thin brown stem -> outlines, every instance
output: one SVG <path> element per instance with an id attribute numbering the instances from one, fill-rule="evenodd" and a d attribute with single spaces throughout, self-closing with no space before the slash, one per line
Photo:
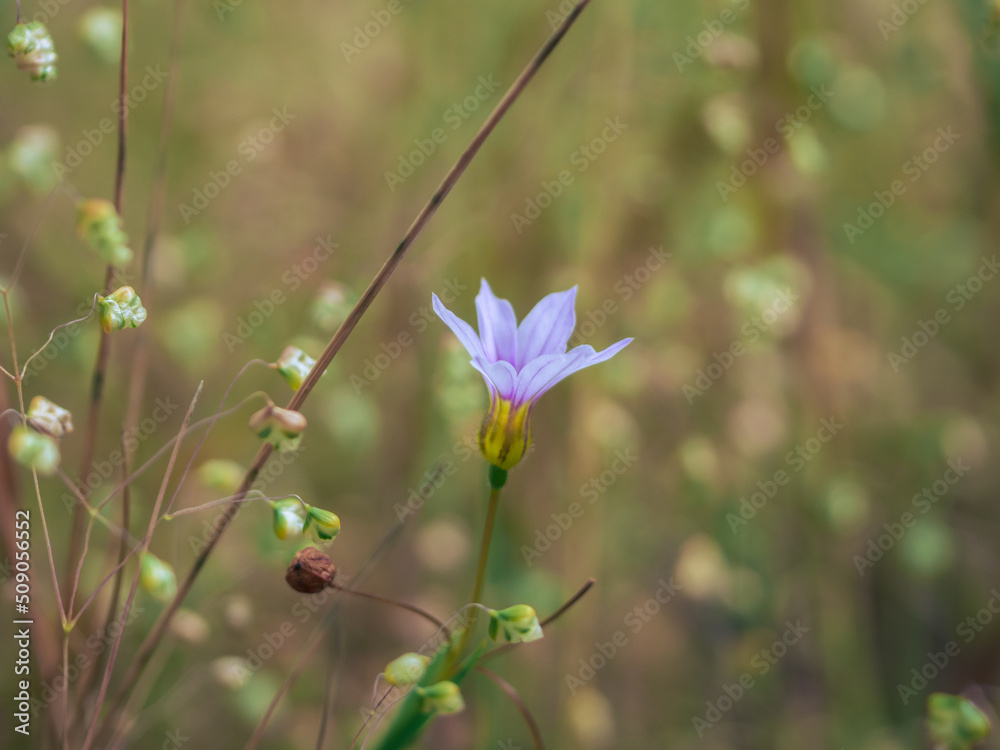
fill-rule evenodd
<path id="1" fill-rule="evenodd" d="M 425 610 L 421 608 L 411 604 L 380 595 L 359 590 L 344 587 L 335 583 L 330 583 L 329 587 L 352 595 L 391 605 L 417 614 L 433 624 L 439 629 L 443 629 L 447 632 L 444 622 Z"/>
<path id="2" fill-rule="evenodd" d="M 335 333 L 300 388 L 290 400 L 287 408 L 298 409 L 302 405 L 360 320 L 422 230 L 450 192 L 489 136 L 591 0 L 581 0 L 553 33 L 511 86 L 421 211 L 340 327 Z M 136 654 L 120 686 L 107 721 L 113 723 L 113 715 L 139 676 L 164 635 L 171 620 L 184 601 L 198 575 L 238 510 L 238 503 L 234 503 L 224 514 L 182 582 L 174 599 L 167 605 Z M 248 492 L 272 451 L 272 446 L 266 443 L 259 450 L 237 492 L 238 497 Z"/>
<path id="3" fill-rule="evenodd" d="M 139 258 L 139 280 L 137 287 L 146 309 L 152 313 L 155 305 L 154 285 L 150 280 L 153 251 L 160 233 L 166 193 L 168 156 L 176 106 L 180 51 L 184 21 L 185 0 L 178 0 L 174 3 L 166 88 L 161 115 L 158 146 L 151 190 L 147 212 L 146 231 L 141 254 Z M 138 424 L 140 411 L 147 383 L 150 355 L 149 329 L 141 327 L 135 341 L 129 385 L 125 424 L 131 428 Z"/>
<path id="4" fill-rule="evenodd" d="M 129 535 L 131 502 L 129 485 L 126 485 L 123 492 L 121 532 L 119 542 L 118 561 L 116 566 L 93 592 L 75 616 L 81 616 L 109 578 L 114 575 L 113 586 L 102 633 L 110 632 L 110 626 L 113 621 L 120 599 L 121 586 L 125 563 L 138 548 L 138 545 L 129 553 Z M 104 668 L 107 651 L 102 651 L 93 667 L 86 670 L 81 679 L 77 691 L 78 697 L 73 721 L 74 725 L 80 720 L 88 691 L 95 675 Z M 125 449 L 125 436 L 123 432 L 122 438 L 124 459 L 122 469 L 123 480 L 129 476 L 129 457 Z"/>
<path id="5" fill-rule="evenodd" d="M 482 666 L 476 666 L 475 670 L 482 674 L 495 683 L 508 698 L 521 715 L 529 729 L 536 750 L 544 750 L 544 743 L 537 722 L 515 688 L 498 674 Z"/>
<path id="6" fill-rule="evenodd" d="M 82 750 L 89 750 L 94 739 L 94 735 L 99 723 L 100 714 L 124 630 L 126 621 L 133 602 L 138 584 L 141 566 L 136 566 L 128 596 L 119 619 L 119 629 L 112 644 L 93 715 Z M 156 498 L 140 554 L 145 554 L 148 549 L 158 517 L 159 513 L 179 450 L 182 441 L 177 440 L 170 458 Z M 182 431 L 188 424 L 203 387 L 203 381 L 199 386 L 189 406 L 181 427 Z"/>
<path id="7" fill-rule="evenodd" d="M 122 216 L 127 147 L 127 115 L 129 109 L 126 105 L 128 74 L 129 0 L 122 0 L 123 19 L 117 108 L 118 118 L 117 156 L 114 191 L 114 206 L 118 215 Z M 110 356 L 110 335 L 102 332 L 91 385 L 91 396 L 83 443 L 80 477 L 85 478 L 92 462 L 95 451 L 108 363 Z M 67 570 L 72 571 L 73 564 L 80 554 L 80 537 L 83 532 L 83 509 L 78 505 L 74 509 L 67 560 Z M 102 293 L 109 294 L 115 277 L 115 266 L 107 265 Z"/>

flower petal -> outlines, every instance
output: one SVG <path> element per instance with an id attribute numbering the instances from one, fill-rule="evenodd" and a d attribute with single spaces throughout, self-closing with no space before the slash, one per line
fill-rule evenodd
<path id="1" fill-rule="evenodd" d="M 501 360 L 516 364 L 517 344 L 517 323 L 514 311 L 510 303 L 495 296 L 486 280 L 482 278 L 480 291 L 476 298 L 476 305 L 478 317 L 479 333 L 483 348 L 489 361 L 494 362 Z"/>
<path id="2" fill-rule="evenodd" d="M 575 372 L 609 359 L 631 342 L 632 337 L 618 342 L 600 352 L 596 352 L 590 345 L 579 346 L 562 355 L 551 355 L 540 357 L 527 365 L 519 375 L 515 397 L 515 405 L 536 400 L 559 382 Z"/>
<path id="3" fill-rule="evenodd" d="M 548 295 L 538 302 L 521 323 L 517 332 L 517 360 L 515 364 L 518 371 L 535 358 L 544 354 L 563 354 L 575 326 L 575 302 L 577 287 L 575 286 L 569 290 Z"/>
<path id="4" fill-rule="evenodd" d="M 436 294 L 432 294 L 432 305 L 435 312 L 441 319 L 455 334 L 471 356 L 474 362 L 479 361 L 484 363 L 489 362 L 479 337 L 471 326 L 446 309 Z"/>
<path id="5" fill-rule="evenodd" d="M 498 396 L 509 401 L 513 399 L 517 380 L 517 374 L 510 363 L 503 361 L 492 363 L 473 360 L 472 365 L 483 375 L 490 390 L 491 396 Z"/>

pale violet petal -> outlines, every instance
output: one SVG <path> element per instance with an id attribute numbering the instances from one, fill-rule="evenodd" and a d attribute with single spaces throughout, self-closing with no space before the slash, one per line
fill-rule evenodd
<path id="1" fill-rule="evenodd" d="M 541 365 L 528 372 L 529 366 L 525 367 L 521 375 L 528 375 L 523 380 L 519 378 L 517 390 L 517 404 L 535 400 L 568 376 L 585 368 L 609 359 L 630 343 L 634 339 L 628 338 L 610 346 L 601 352 L 597 352 L 589 345 L 579 346 L 561 356 L 539 358 Z"/>
<path id="2" fill-rule="evenodd" d="M 517 333 L 517 359 L 515 366 L 519 370 L 536 357 L 545 354 L 563 354 L 575 326 L 575 302 L 577 286 L 566 291 L 550 294 L 540 300 L 521 323 Z"/>
<path id="3" fill-rule="evenodd" d="M 515 390 L 517 379 L 517 374 L 510 363 L 503 361 L 493 363 L 485 362 L 478 362 L 473 359 L 472 364 L 483 376 L 490 390 L 492 396 L 498 396 L 506 400 L 512 400 Z"/>
<path id="4" fill-rule="evenodd" d="M 489 362 L 479 337 L 471 326 L 446 309 L 436 294 L 432 294 L 432 305 L 434 310 L 439 317 L 454 333 L 466 349 L 474 361 Z"/>
<path id="5" fill-rule="evenodd" d="M 487 359 L 491 362 L 501 360 L 516 364 L 517 342 L 517 323 L 514 311 L 510 303 L 495 296 L 486 280 L 482 278 L 480 291 L 476 298 L 476 305 L 478 317 L 479 335 Z"/>

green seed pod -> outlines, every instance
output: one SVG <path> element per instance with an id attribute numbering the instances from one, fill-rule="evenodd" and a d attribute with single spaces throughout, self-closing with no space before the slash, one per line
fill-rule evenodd
<path id="1" fill-rule="evenodd" d="M 515 605 L 499 611 L 490 610 L 491 618 L 489 626 L 489 636 L 495 640 L 500 641 L 499 634 L 503 635 L 505 640 L 509 642 L 528 642 L 543 638 L 543 634 L 535 609 L 527 605 Z"/>
<path id="2" fill-rule="evenodd" d="M 231 494 L 237 490 L 246 472 L 243 466 L 234 461 L 223 459 L 213 459 L 205 462 L 198 468 L 198 478 L 206 488 L 216 492 Z"/>
<path id="3" fill-rule="evenodd" d="M 296 346 L 287 346 L 275 364 L 278 371 L 286 381 L 293 391 L 298 391 L 316 362 L 303 351 Z"/>
<path id="4" fill-rule="evenodd" d="M 126 286 L 120 288 L 107 297 L 98 296 L 98 307 L 100 323 L 104 332 L 109 334 L 127 327 L 136 328 L 146 319 L 147 313 L 133 287 Z"/>
<path id="5" fill-rule="evenodd" d="M 457 713 L 464 709 L 464 702 L 459 687 L 454 682 L 443 681 L 430 686 L 415 688 L 423 698 L 423 710 L 428 713 L 433 712 L 445 714 Z"/>
<path id="6" fill-rule="evenodd" d="M 313 539 L 319 543 L 330 541 L 339 534 L 341 526 L 339 517 L 332 512 L 309 506 L 306 519 L 304 530 L 309 531 Z"/>
<path id="7" fill-rule="evenodd" d="M 287 498 L 282 500 L 270 502 L 273 509 L 273 528 L 276 536 L 282 540 L 294 539 L 301 536 L 307 523 L 306 513 L 302 503 L 297 498 Z"/>
<path id="8" fill-rule="evenodd" d="M 166 603 L 173 599 L 177 590 L 176 577 L 172 567 L 147 551 L 143 555 L 140 565 L 140 584 L 155 600 Z"/>
<path id="9" fill-rule="evenodd" d="M 7 46 L 9 55 L 14 58 L 20 70 L 29 71 L 32 81 L 48 82 L 56 79 L 56 69 L 55 64 L 57 57 L 51 35 L 43 23 L 33 21 L 26 24 L 18 22 L 7 38 Z"/>
<path id="10" fill-rule="evenodd" d="M 35 396 L 30 403 L 27 416 L 39 429 L 55 438 L 60 438 L 64 435 L 73 432 L 72 417 L 69 411 L 58 406 L 42 396 Z"/>
<path id="11" fill-rule="evenodd" d="M 113 64 L 120 60 L 123 19 L 121 11 L 117 9 L 106 7 L 94 7 L 85 12 L 80 18 L 77 27 L 77 35 L 87 48 L 104 63 Z"/>
<path id="12" fill-rule="evenodd" d="M 423 677 L 430 661 L 429 657 L 412 652 L 401 655 L 386 666 L 383 674 L 387 682 L 392 685 L 402 687 L 407 687 L 418 683 Z"/>
<path id="13" fill-rule="evenodd" d="M 51 436 L 37 432 L 23 425 L 14 427 L 9 438 L 8 447 L 10 455 L 19 463 L 44 475 L 50 475 L 54 473 L 60 464 L 60 453 L 57 441 Z"/>
<path id="14" fill-rule="evenodd" d="M 77 203 L 77 230 L 79 237 L 91 247 L 106 263 L 119 267 L 126 265 L 133 260 L 134 252 L 127 246 L 128 238 L 122 227 L 122 220 L 115 209 L 113 204 L 103 199 L 89 199 Z"/>
<path id="15" fill-rule="evenodd" d="M 988 737 L 991 731 L 990 722 L 977 706 L 965 697 L 936 692 L 928 698 L 928 728 L 932 738 L 942 747 L 952 750 L 970 750 L 977 743 Z"/>
<path id="16" fill-rule="evenodd" d="M 280 450 L 293 450 L 297 447 L 303 433 L 307 426 L 307 419 L 299 412 L 269 405 L 250 416 L 249 427 L 254 433 Z"/>

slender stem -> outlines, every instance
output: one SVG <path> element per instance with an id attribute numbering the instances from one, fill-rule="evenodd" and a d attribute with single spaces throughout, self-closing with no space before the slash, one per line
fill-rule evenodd
<path id="1" fill-rule="evenodd" d="M 471 603 L 480 603 L 484 586 L 488 557 L 498 506 L 500 489 L 491 488 L 488 504 L 486 521 L 480 546 L 480 551 L 474 588 Z M 475 614 L 470 621 L 474 622 Z"/>
<path id="2" fill-rule="evenodd" d="M 411 604 L 380 595 L 341 586 L 335 583 L 330 583 L 329 587 L 343 592 L 371 600 L 391 605 L 417 614 L 430 622 L 439 628 L 445 628 L 444 622 L 425 610 L 421 608 Z"/>
<path id="3" fill-rule="evenodd" d="M 114 204 L 117 215 L 122 216 L 127 147 L 127 118 L 128 110 L 126 106 L 128 74 L 129 0 L 122 0 L 123 19 L 118 94 L 118 128 L 117 157 L 114 192 Z M 110 357 L 110 335 L 102 332 L 91 387 L 91 397 L 84 437 L 80 476 L 85 478 L 92 462 L 95 450 L 108 361 Z M 80 537 L 83 532 L 83 510 L 78 504 L 74 509 L 66 568 L 71 572 L 74 562 L 80 554 Z M 109 293 L 115 276 L 115 267 L 109 264 L 106 269 L 103 290 L 104 295 Z"/>
<path id="4" fill-rule="evenodd" d="M 514 82 L 436 190 L 340 327 L 335 333 L 300 388 L 290 401 L 287 408 L 299 409 L 395 269 L 427 223 L 450 192 L 489 136 L 591 0 L 581 0 L 548 39 Z M 113 723 L 115 710 L 131 689 L 163 637 L 171 620 L 184 601 L 198 575 L 239 508 L 239 504 L 235 503 L 225 512 L 183 581 L 179 584 L 176 596 L 166 607 L 136 654 L 119 688 L 107 721 Z M 247 493 L 272 452 L 272 446 L 265 444 L 259 450 L 237 492 L 238 497 Z"/>
<path id="5" fill-rule="evenodd" d="M 498 507 L 500 490 L 495 487 L 491 487 L 487 511 L 487 516 L 481 541 L 475 583 L 471 601 L 472 604 L 480 603 L 484 586 L 490 546 Z M 479 607 L 473 607 L 467 624 L 462 634 L 459 647 L 455 654 L 459 655 L 463 652 L 469 637 L 477 621 L 479 611 Z"/>
<path id="6" fill-rule="evenodd" d="M 536 750 L 544 750 L 544 744 L 539 727 L 532 714 L 515 688 L 498 674 L 482 666 L 476 666 L 475 670 L 482 674 L 496 684 L 512 703 L 521 715 L 529 729 Z"/>
<path id="7" fill-rule="evenodd" d="M 140 575 L 141 565 L 137 565 L 126 602 L 119 619 L 119 629 L 111 647 L 93 715 L 82 750 L 90 750 L 99 722 L 100 714 L 124 630 L 125 624 L 134 599 Z M 141 550 L 142 555 L 147 552 L 177 457 L 181 443 L 178 439 L 171 455 L 152 510 Z M 203 386 L 203 382 L 199 384 L 182 422 L 181 433 L 189 423 Z"/>
<path id="8" fill-rule="evenodd" d="M 131 507 L 129 486 L 126 485 L 123 492 L 122 509 L 122 520 L 118 554 L 118 563 L 108 576 L 115 576 L 106 616 L 104 628 L 98 632 L 105 633 L 109 631 L 119 604 L 125 561 L 132 556 L 128 551 L 129 541 L 130 513 Z M 104 668 L 107 651 L 102 651 L 93 667 L 84 672 L 77 692 L 78 698 L 73 723 L 76 724 L 82 716 L 85 699 L 95 675 Z M 75 616 L 80 617 L 108 579 L 106 578 L 94 591 Z M 128 477 L 130 469 L 128 452 L 124 452 L 124 433 L 122 437 L 124 459 L 122 469 L 123 479 Z"/>

